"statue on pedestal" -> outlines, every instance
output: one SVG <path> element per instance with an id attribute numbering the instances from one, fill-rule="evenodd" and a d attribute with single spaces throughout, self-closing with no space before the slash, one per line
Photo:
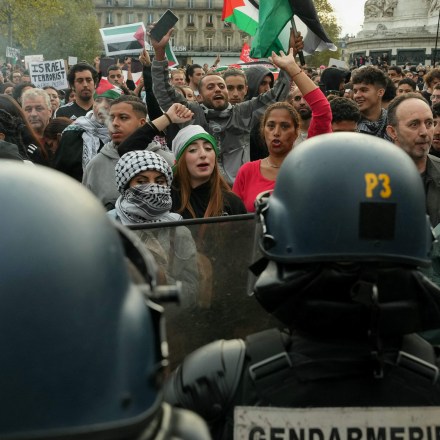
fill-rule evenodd
<path id="1" fill-rule="evenodd" d="M 394 16 L 394 10 L 397 6 L 398 2 L 398 0 L 385 0 L 384 11 L 383 16 L 387 17 L 391 17 Z"/>
<path id="2" fill-rule="evenodd" d="M 391 17 L 394 15 L 394 10 L 398 4 L 398 0 L 367 0 L 364 7 L 364 14 L 365 18 L 370 18 Z M 439 2 L 440 0 L 436 0 L 434 1 Z"/>
<path id="3" fill-rule="evenodd" d="M 440 8 L 440 0 L 428 0 L 429 4 L 429 10 L 428 14 L 430 15 L 439 10 Z"/>

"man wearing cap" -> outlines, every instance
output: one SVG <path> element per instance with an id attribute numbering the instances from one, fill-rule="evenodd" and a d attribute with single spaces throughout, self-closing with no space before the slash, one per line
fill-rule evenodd
<path id="1" fill-rule="evenodd" d="M 54 168 L 65 173 L 81 182 L 83 175 L 83 171 L 88 163 L 110 139 L 110 135 L 107 125 L 110 102 L 117 98 L 121 95 L 122 91 L 117 88 L 113 88 L 96 97 L 94 100 L 93 109 L 84 116 L 79 117 L 63 131 L 61 139 L 53 161 Z"/>

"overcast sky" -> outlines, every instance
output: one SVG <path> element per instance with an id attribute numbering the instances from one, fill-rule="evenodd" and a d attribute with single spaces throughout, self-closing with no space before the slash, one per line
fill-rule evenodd
<path id="1" fill-rule="evenodd" d="M 367 0 L 329 0 L 329 3 L 332 5 L 335 12 L 338 20 L 338 24 L 342 27 L 342 31 L 341 35 L 344 36 L 348 33 L 349 34 L 356 34 L 362 29 L 364 5 Z"/>

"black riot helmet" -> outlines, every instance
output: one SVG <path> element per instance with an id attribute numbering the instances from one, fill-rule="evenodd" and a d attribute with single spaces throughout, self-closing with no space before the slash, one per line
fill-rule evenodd
<path id="1" fill-rule="evenodd" d="M 161 402 L 158 384 L 163 366 L 160 332 L 160 307 L 145 299 L 144 292 L 155 288 L 155 267 L 152 258 L 142 258 L 142 249 L 135 243 L 130 247 L 136 264 L 133 272 L 146 277 L 145 285 L 134 285 L 129 274 L 126 254 L 132 235 L 115 229 L 98 201 L 80 184 L 60 173 L 38 166 L 32 167 L 4 160 L 0 164 L 0 259 L 2 267 L 0 274 L 0 346 L 2 357 L 0 364 L 0 439 L 94 438 L 129 438 L 143 430 L 159 409 Z"/>
<path id="2" fill-rule="evenodd" d="M 323 262 L 328 261 L 379 261 L 401 263 L 416 266 L 430 264 L 429 254 L 432 242 L 432 235 L 429 220 L 426 214 L 425 195 L 420 175 L 410 157 L 399 148 L 382 139 L 358 133 L 333 133 L 312 138 L 295 148 L 282 164 L 273 193 L 265 206 L 259 208 L 264 231 L 261 243 L 261 250 L 267 259 L 283 263 Z"/>

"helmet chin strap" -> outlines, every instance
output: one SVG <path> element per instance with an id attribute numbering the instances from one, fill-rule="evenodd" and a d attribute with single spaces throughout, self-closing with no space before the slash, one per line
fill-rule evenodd
<path id="1" fill-rule="evenodd" d="M 373 362 L 373 371 L 374 377 L 379 379 L 383 378 L 383 370 L 385 361 L 384 357 L 383 344 L 380 333 L 380 327 L 381 307 L 379 301 L 379 290 L 377 284 L 377 274 L 372 271 L 366 271 L 363 278 L 356 283 L 352 290 L 352 296 L 353 300 L 367 306 L 370 311 L 370 323 L 368 335 L 371 346 L 371 354 Z"/>

